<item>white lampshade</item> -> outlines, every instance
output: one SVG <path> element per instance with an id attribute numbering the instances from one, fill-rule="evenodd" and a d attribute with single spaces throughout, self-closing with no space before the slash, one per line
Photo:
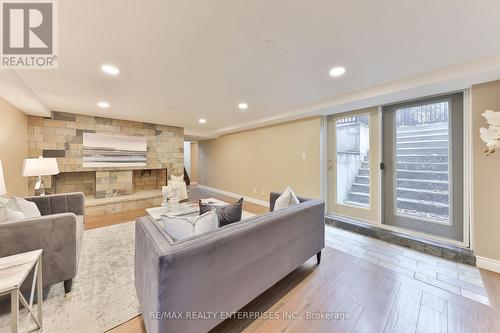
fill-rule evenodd
<path id="1" fill-rule="evenodd" d="M 46 158 L 41 157 L 37 158 L 29 158 L 24 160 L 22 176 L 27 177 L 38 176 L 42 176 L 57 175 L 59 172 L 59 170 L 56 158 Z"/>
<path id="2" fill-rule="evenodd" d="M 0 161 L 0 195 L 3 195 L 7 193 L 5 184 L 4 179 L 3 169 L 1 159 Z"/>

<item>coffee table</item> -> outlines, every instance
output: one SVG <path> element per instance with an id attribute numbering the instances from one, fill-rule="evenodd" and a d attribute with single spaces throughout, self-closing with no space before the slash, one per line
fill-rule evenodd
<path id="1" fill-rule="evenodd" d="M 198 202 L 188 202 L 186 203 L 180 203 L 178 209 L 171 211 L 168 210 L 167 207 L 158 207 L 150 208 L 146 209 L 147 214 L 153 219 L 159 221 L 161 220 L 162 215 L 177 216 L 192 216 L 199 215 L 199 207 Z M 228 204 L 218 199 L 212 198 L 202 199 L 203 204 L 220 205 L 224 205 Z"/>

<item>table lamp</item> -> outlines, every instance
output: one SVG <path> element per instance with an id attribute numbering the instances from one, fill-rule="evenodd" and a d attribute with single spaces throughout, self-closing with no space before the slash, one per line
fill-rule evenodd
<path id="1" fill-rule="evenodd" d="M 59 170 L 56 158 L 46 158 L 40 157 L 38 158 L 29 158 L 24 160 L 23 169 L 22 173 L 23 177 L 38 177 L 35 187 L 35 190 L 39 191 L 40 195 L 45 195 L 45 185 L 42 179 L 42 176 L 58 175 Z"/>
<path id="2" fill-rule="evenodd" d="M 1 159 L 0 162 L 0 195 L 3 195 L 7 193 L 4 178 L 3 169 Z"/>

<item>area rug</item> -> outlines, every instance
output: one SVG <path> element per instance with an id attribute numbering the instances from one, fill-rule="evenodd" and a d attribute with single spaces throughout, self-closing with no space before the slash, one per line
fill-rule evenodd
<path id="1" fill-rule="evenodd" d="M 45 291 L 46 297 L 43 307 L 44 332 L 55 333 L 79 332 L 92 333 L 99 333 L 104 332 L 140 314 L 134 283 L 134 261 L 135 221 L 107 227 L 85 231 L 78 272 L 73 284 L 73 292 L 65 296 L 62 282 Z M 10 301 L 0 304 L 0 333 L 10 332 Z M 24 308 L 20 317 L 20 332 L 36 331 L 36 326 L 32 320 L 28 320 L 28 313 Z"/>

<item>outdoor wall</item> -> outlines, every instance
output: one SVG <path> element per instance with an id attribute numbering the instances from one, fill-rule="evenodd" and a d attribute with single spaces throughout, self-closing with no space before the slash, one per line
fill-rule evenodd
<path id="1" fill-rule="evenodd" d="M 198 182 L 203 185 L 261 200 L 268 201 L 270 191 L 283 191 L 287 185 L 291 186 L 298 195 L 316 198 L 320 197 L 320 118 L 316 117 L 227 135 L 211 140 L 198 142 Z"/>
<path id="2" fill-rule="evenodd" d="M 28 120 L 26 115 L 22 112 L 2 99 L 0 99 L 0 116 L 1 121 L 0 126 L 0 157 L 3 165 L 6 187 L 8 192 L 7 196 L 13 195 L 22 196 L 26 196 L 28 188 L 28 179 L 21 177 L 23 163 L 24 159 L 28 157 Z"/>
<path id="3" fill-rule="evenodd" d="M 500 243 L 499 239 L 500 229 L 500 215 L 499 211 L 500 201 L 500 151 L 488 156 L 484 155 L 485 143 L 480 139 L 479 132 L 480 127 L 487 127 L 485 119 L 481 114 L 487 110 L 500 111 L 500 81 L 493 82 L 477 85 L 472 87 L 471 95 L 472 103 L 472 118 L 473 155 L 472 159 L 473 177 L 473 201 L 474 235 L 475 251 L 476 255 L 500 261 Z"/>

